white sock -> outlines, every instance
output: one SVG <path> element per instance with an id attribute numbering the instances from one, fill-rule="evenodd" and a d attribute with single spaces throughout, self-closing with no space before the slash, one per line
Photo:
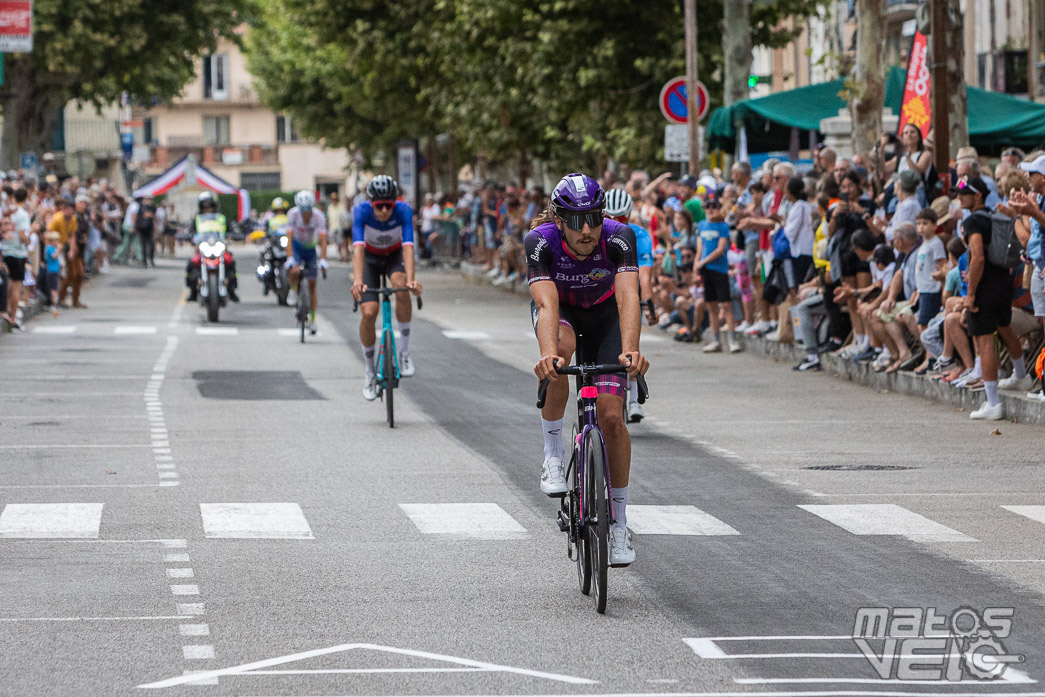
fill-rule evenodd
<path id="1" fill-rule="evenodd" d="M 1013 369 L 1013 375 L 1018 379 L 1022 379 L 1027 376 L 1024 357 L 1021 355 L 1018 359 L 1016 358 L 1012 359 Z"/>
<path id="2" fill-rule="evenodd" d="M 552 421 L 548 421 L 542 418 L 542 430 L 544 438 L 544 448 L 545 458 L 552 457 L 563 458 L 565 451 L 562 436 L 563 419 Z"/>
<path id="3" fill-rule="evenodd" d="M 615 518 L 615 525 L 622 528 L 626 527 L 626 508 L 628 491 L 628 487 L 611 487 L 611 495 L 613 511 Z"/>
<path id="4" fill-rule="evenodd" d="M 639 398 L 638 391 L 637 380 L 633 378 L 629 378 L 629 402 L 633 403 L 637 403 Z"/>
<path id="5" fill-rule="evenodd" d="M 817 354 L 813 353 L 807 353 L 806 361 L 814 363 L 819 363 L 819 358 Z"/>
<path id="6" fill-rule="evenodd" d="M 984 385 L 987 398 L 987 402 L 989 406 L 996 406 L 1000 403 L 998 381 L 984 381 Z"/>
<path id="7" fill-rule="evenodd" d="M 869 345 L 870 341 L 869 335 L 864 334 L 862 335 L 857 335 L 856 337 L 857 341 L 857 345 L 862 348 L 866 348 Z"/>
<path id="8" fill-rule="evenodd" d="M 398 326 L 401 336 L 399 344 L 399 351 L 404 354 L 409 352 L 410 330 L 410 322 L 399 322 Z"/>
<path id="9" fill-rule="evenodd" d="M 368 374 L 373 374 L 376 372 L 375 363 L 375 357 L 377 346 L 376 342 L 371 348 L 361 344 L 366 364 L 366 370 Z"/>
<path id="10" fill-rule="evenodd" d="M 978 355 L 975 359 L 973 371 L 969 376 L 969 380 L 977 379 L 982 377 L 981 360 Z"/>

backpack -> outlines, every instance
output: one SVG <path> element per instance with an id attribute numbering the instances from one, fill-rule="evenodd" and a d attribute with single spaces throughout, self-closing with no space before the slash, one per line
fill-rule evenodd
<path id="1" fill-rule="evenodd" d="M 783 228 L 781 226 L 774 234 L 772 238 L 772 250 L 774 259 L 788 259 L 792 258 L 790 243 Z"/>
<path id="2" fill-rule="evenodd" d="M 986 260 L 993 265 L 1010 271 L 1020 265 L 1023 252 L 1023 248 L 1015 232 L 1015 220 L 998 212 L 992 212 L 982 209 L 976 213 L 989 216 L 991 221 L 991 239 L 985 250 Z"/>

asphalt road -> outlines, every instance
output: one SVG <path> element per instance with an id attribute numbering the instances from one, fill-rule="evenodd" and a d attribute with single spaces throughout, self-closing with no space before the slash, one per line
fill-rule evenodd
<path id="1" fill-rule="evenodd" d="M 975 424 L 949 408 L 898 395 L 879 394 L 823 375 L 799 375 L 757 356 L 706 355 L 652 331 L 643 336 L 651 360 L 649 418 L 635 427 L 629 522 L 636 534 L 637 563 L 611 573 L 608 615 L 579 593 L 551 501 L 537 491 L 541 445 L 532 371 L 536 353 L 525 299 L 439 271 L 424 272 L 425 306 L 415 317 L 411 341 L 418 372 L 396 395 L 397 429 L 386 427 L 383 404 L 361 399 L 363 373 L 345 266 L 336 264 L 320 287 L 320 333 L 300 345 L 290 310 L 263 296 L 251 275 L 252 251 L 239 252 L 243 302 L 225 309 L 217 326 L 181 300 L 181 260 L 163 260 L 158 270 L 121 268 L 92 282 L 85 310 L 38 317 L 26 332 L 0 340 L 0 695 L 266 695 L 921 694 L 1045 695 L 1045 485 L 1040 428 Z M 1025 658 L 994 679 L 979 679 L 952 656 L 932 658 L 956 644 L 871 640 L 868 651 L 900 656 L 884 680 L 851 637 L 859 609 L 932 611 L 946 622 L 961 607 L 963 631 L 988 608 L 1012 608 L 1012 631 L 983 632 L 979 645 Z M 952 674 L 935 676 L 931 667 L 951 660 Z"/>

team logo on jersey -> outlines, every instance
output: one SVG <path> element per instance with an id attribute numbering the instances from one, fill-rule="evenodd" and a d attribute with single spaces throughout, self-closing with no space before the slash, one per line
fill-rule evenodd
<path id="1" fill-rule="evenodd" d="M 539 262 L 541 254 L 547 245 L 548 247 L 546 240 L 542 237 L 538 239 L 538 240 L 535 246 L 534 251 L 530 256 L 535 262 Z"/>
<path id="2" fill-rule="evenodd" d="M 609 276 L 610 271 L 606 269 L 594 269 L 588 274 L 588 278 L 590 278 L 592 282 L 597 282 L 602 280 Z"/>
<path id="3" fill-rule="evenodd" d="M 630 248 L 626 241 L 619 237 L 614 237 L 610 239 L 610 242 L 616 245 L 622 249 L 620 250 L 627 252 Z"/>
<path id="4" fill-rule="evenodd" d="M 378 245 L 385 246 L 390 245 L 395 242 L 395 236 L 387 234 L 382 234 L 375 237 L 375 244 Z"/>

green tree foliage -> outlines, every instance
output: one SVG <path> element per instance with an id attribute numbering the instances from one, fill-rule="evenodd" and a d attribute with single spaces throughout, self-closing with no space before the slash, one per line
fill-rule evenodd
<path id="1" fill-rule="evenodd" d="M 4 114 L 3 155 L 4 167 L 16 164 L 18 151 L 48 149 L 48 138 L 60 111 L 69 100 L 74 99 L 98 105 L 118 100 L 125 91 L 140 99 L 168 99 L 176 95 L 195 73 L 197 56 L 214 48 L 219 36 L 232 36 L 235 26 L 245 18 L 249 0 L 36 0 L 34 7 L 34 52 L 5 56 L 5 83 L 0 93 L 0 105 Z"/>
<path id="2" fill-rule="evenodd" d="M 574 166 L 596 167 L 613 158 L 649 166 L 659 160 L 664 121 L 656 101 L 664 81 L 684 72 L 682 7 L 678 0 L 650 0 L 640 3 L 582 0 L 405 0 L 395 3 L 366 0 L 264 0 L 262 18 L 247 39 L 251 72 L 257 77 L 260 95 L 272 108 L 290 113 L 306 135 L 325 138 L 329 145 L 359 147 L 369 154 L 390 147 L 401 137 L 451 132 L 464 153 L 484 152 L 491 160 L 511 161 L 533 157 Z M 722 0 L 698 0 L 699 71 L 715 102 L 721 102 Z M 816 0 L 785 0 L 757 4 L 751 11 L 754 45 L 785 46 L 792 35 L 777 29 L 782 17 L 813 11 Z"/>

